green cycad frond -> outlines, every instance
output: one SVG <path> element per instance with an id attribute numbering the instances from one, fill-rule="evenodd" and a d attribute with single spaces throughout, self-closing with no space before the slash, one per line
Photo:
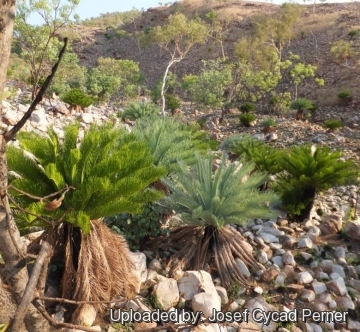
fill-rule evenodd
<path id="1" fill-rule="evenodd" d="M 173 194 L 163 199 L 162 204 L 169 207 L 182 214 L 182 217 L 185 223 L 197 225 L 211 225 L 220 228 L 226 224 L 233 223 L 241 224 L 246 222 L 252 218 L 267 218 L 273 216 L 269 211 L 268 204 L 277 198 L 272 192 L 264 192 L 260 193 L 256 188 L 266 181 L 266 176 L 262 173 L 257 172 L 253 173 L 255 165 L 250 163 L 236 165 L 232 164 L 227 165 L 226 155 L 223 154 L 221 163 L 216 171 L 213 173 L 213 157 L 210 151 L 206 157 L 197 155 L 196 163 L 190 169 L 183 164 L 180 167 L 181 169 L 177 176 L 176 180 L 166 179 L 163 180 Z"/>
<path id="2" fill-rule="evenodd" d="M 281 170 L 278 161 L 281 157 L 282 152 L 251 136 L 251 135 L 246 134 L 244 135 L 232 135 L 227 138 L 222 144 L 222 148 L 234 154 L 239 157 L 242 157 L 243 160 L 250 161 L 254 162 L 259 170 L 271 174 L 275 174 Z"/>
<path id="3" fill-rule="evenodd" d="M 280 193 L 285 208 L 291 213 L 299 216 L 309 204 L 312 204 L 316 194 L 332 187 L 354 182 L 360 173 L 352 160 L 340 161 L 342 153 L 338 151 L 333 152 L 328 146 L 317 147 L 307 144 L 297 147 L 293 147 L 279 160 L 281 168 L 285 171 L 277 175 L 277 182 L 273 189 Z"/>
<path id="4" fill-rule="evenodd" d="M 201 153 L 205 153 L 210 146 L 203 135 L 193 131 L 191 127 L 172 117 L 147 117 L 137 121 L 134 128 L 134 133 L 138 135 L 141 139 L 145 141 L 153 154 L 155 160 L 155 164 L 167 168 L 168 172 L 178 169 L 178 161 L 182 160 L 184 162 L 189 165 L 195 162 L 195 150 Z"/>
<path id="5" fill-rule="evenodd" d="M 126 105 L 125 109 L 123 113 L 121 113 L 121 118 L 123 119 L 127 119 L 133 121 L 134 121 L 143 117 L 154 116 L 158 115 L 160 112 L 160 108 L 152 102 L 148 103 L 142 103 L 132 102 L 127 105 Z"/>
<path id="6" fill-rule="evenodd" d="M 10 146 L 8 151 L 9 169 L 21 176 L 11 182 L 14 187 L 35 196 L 43 197 L 63 189 L 68 185 L 75 188 L 67 192 L 61 206 L 53 211 L 46 210 L 44 204 L 30 198 L 14 190 L 10 192 L 22 207 L 37 215 L 42 216 L 50 220 L 57 220 L 66 212 L 66 221 L 82 228 L 84 232 L 90 231 L 90 220 L 124 212 L 133 213 L 138 213 L 144 203 L 158 199 L 162 196 L 159 192 L 147 189 L 148 185 L 159 179 L 166 172 L 163 168 L 155 166 L 150 151 L 144 142 L 139 142 L 135 134 L 127 134 L 123 131 L 118 129 L 112 129 L 108 126 L 92 126 L 85 134 L 82 143 L 77 148 L 78 126 L 71 125 L 64 128 L 65 133 L 63 142 L 59 142 L 50 130 L 48 138 L 26 132 L 21 135 L 20 143 L 25 142 L 24 148 L 29 147 L 36 160 L 19 149 Z M 29 223 L 37 222 L 36 218 L 19 212 L 17 217 Z M 52 150 L 46 154 L 35 145 Z M 55 160 L 48 156 L 56 156 Z"/>

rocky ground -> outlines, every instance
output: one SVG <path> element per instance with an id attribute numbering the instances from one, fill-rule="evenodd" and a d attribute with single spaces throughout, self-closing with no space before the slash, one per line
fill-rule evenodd
<path id="1" fill-rule="evenodd" d="M 234 226 L 248 242 L 254 255 L 263 268 L 251 272 L 239 261 L 238 265 L 244 275 L 255 284 L 251 290 L 237 285 L 224 289 L 216 273 L 203 271 L 179 271 L 176 280 L 168 277 L 167 262 L 171 252 L 138 252 L 133 255 L 142 280 L 141 290 L 137 299 L 117 304 L 113 309 L 132 309 L 137 312 L 147 312 L 153 304 L 168 312 L 179 310 L 181 323 L 186 323 L 187 313 L 203 311 L 204 317 L 211 316 L 212 310 L 244 313 L 245 308 L 250 312 L 248 322 L 200 323 L 195 327 L 187 328 L 188 331 L 251 331 L 360 331 L 360 219 L 348 221 L 355 208 L 359 210 L 358 188 L 354 185 L 330 189 L 317 198 L 310 220 L 305 220 L 301 223 L 289 223 L 284 214 L 273 220 L 253 220 L 246 226 Z M 230 113 L 223 124 L 217 123 L 219 112 L 206 113 L 184 104 L 180 113 L 184 121 L 195 121 L 206 115 L 205 127 L 213 137 L 221 140 L 230 134 L 247 132 L 278 147 L 284 147 L 305 142 L 329 145 L 344 152 L 346 158 L 353 158 L 358 161 L 360 148 L 359 115 L 355 108 L 320 108 L 312 121 L 295 121 L 292 115 L 259 115 L 258 122 L 251 128 L 241 127 L 235 109 Z M 44 133 L 49 125 L 53 125 L 56 132 L 61 136 L 63 125 L 78 120 L 84 130 L 92 123 L 110 120 L 116 125 L 123 126 L 131 132 L 131 126 L 120 122 L 116 115 L 119 110 L 108 106 L 98 107 L 93 106 L 83 112 L 77 113 L 58 100 L 45 100 L 32 115 L 24 130 Z M 134 329 L 142 330 L 155 326 L 155 323 L 109 324 L 108 317 L 97 317 L 89 306 L 80 319 L 90 326 L 95 324 L 94 331 L 130 331 Z M 26 93 L 19 90 L 13 101 L 2 101 L 1 130 L 7 130 L 18 121 L 29 106 L 20 103 Z M 252 315 L 257 307 L 262 312 L 283 312 L 294 313 L 295 308 L 299 316 L 291 323 L 291 316 L 286 317 L 289 322 L 277 322 L 274 315 L 268 325 L 253 320 Z M 320 125 L 324 119 L 344 116 L 345 112 L 346 116 L 345 126 L 337 132 L 329 132 Z M 305 322 L 301 320 L 302 309 L 308 309 L 311 315 L 315 312 L 339 312 L 337 323 L 334 317 L 325 317 L 322 322 L 315 316 Z M 277 130 L 269 134 L 264 134 L 260 125 L 261 120 L 270 116 L 278 122 Z M 63 306 L 57 306 L 53 316 L 61 322 L 65 314 Z M 345 320 L 341 312 L 348 312 Z M 9 306 L 8 300 L 1 305 Z"/>

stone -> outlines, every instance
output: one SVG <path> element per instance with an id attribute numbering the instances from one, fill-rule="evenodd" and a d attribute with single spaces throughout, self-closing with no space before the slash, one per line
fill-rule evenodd
<path id="1" fill-rule="evenodd" d="M 267 243 L 278 243 L 279 241 L 278 237 L 275 236 L 271 234 L 265 233 L 261 233 L 259 234 L 266 244 Z"/>
<path id="2" fill-rule="evenodd" d="M 316 280 L 314 280 L 314 282 L 312 284 L 313 289 L 316 295 L 321 294 L 327 291 L 327 287 L 326 287 L 325 283 L 321 282 L 319 282 Z"/>
<path id="3" fill-rule="evenodd" d="M 281 256 L 275 256 L 271 258 L 271 260 L 274 264 L 280 268 L 282 268 L 284 264 L 283 263 L 283 257 Z"/>
<path id="4" fill-rule="evenodd" d="M 286 265 L 290 265 L 295 266 L 296 264 L 294 257 L 291 251 L 287 251 L 287 253 L 286 251 L 282 257 L 283 263 Z"/>
<path id="5" fill-rule="evenodd" d="M 285 286 L 286 273 L 282 272 L 276 277 L 275 281 L 275 285 L 278 286 Z"/>
<path id="6" fill-rule="evenodd" d="M 158 276 L 159 280 L 160 279 L 158 283 L 154 286 L 154 290 L 153 291 L 156 296 L 158 303 L 161 307 L 164 310 L 168 310 L 172 307 L 176 306 L 179 301 L 179 292 L 177 283 L 175 279 L 162 277 L 163 276 Z"/>
<path id="7" fill-rule="evenodd" d="M 155 258 L 149 263 L 149 269 L 151 269 L 157 272 L 160 272 L 162 270 L 162 266 L 159 260 Z"/>
<path id="8" fill-rule="evenodd" d="M 298 248 L 311 248 L 313 247 L 313 243 L 309 237 L 305 236 L 304 236 L 300 238 L 297 245 Z"/>
<path id="9" fill-rule="evenodd" d="M 245 303 L 244 308 L 247 308 L 249 311 L 251 313 L 257 308 L 266 312 L 273 311 L 277 311 L 277 309 L 273 306 L 269 304 L 263 299 L 261 297 L 257 297 L 249 300 Z M 270 321 L 269 325 L 265 326 L 263 323 L 255 322 L 252 318 L 251 314 L 249 316 L 249 322 L 255 323 L 261 331 L 266 332 L 271 332 L 276 331 L 277 327 L 277 323 L 274 321 Z"/>
<path id="10" fill-rule="evenodd" d="M 199 293 L 195 295 L 194 296 L 192 300 L 192 309 L 195 313 L 196 312 L 202 311 L 205 317 L 211 317 L 213 313 L 213 310 L 220 311 L 221 307 L 221 300 L 219 295 L 217 294 L 203 293 Z"/>
<path id="11" fill-rule="evenodd" d="M 140 279 L 141 283 L 143 283 L 146 281 L 147 277 L 146 257 L 146 255 L 140 252 L 131 252 L 131 256 L 134 266 L 136 273 Z"/>
<path id="12" fill-rule="evenodd" d="M 358 291 L 360 292 L 360 280 L 351 279 L 353 280 L 349 280 L 345 283 L 348 285 L 352 287 Z"/>
<path id="13" fill-rule="evenodd" d="M 254 292 L 260 295 L 263 293 L 263 289 L 259 286 L 258 286 L 254 288 Z"/>
<path id="14" fill-rule="evenodd" d="M 340 246 L 339 246 L 335 248 L 334 255 L 337 258 L 346 258 L 346 252 L 344 247 Z"/>
<path id="15" fill-rule="evenodd" d="M 334 299 L 337 305 L 337 307 L 345 311 L 346 311 L 349 309 L 355 310 L 355 305 L 351 298 L 347 297 L 337 297 Z"/>
<path id="16" fill-rule="evenodd" d="M 2 116 L 2 121 L 8 125 L 15 125 L 18 121 L 18 116 L 16 112 L 11 109 L 7 109 L 7 110 Z"/>
<path id="17" fill-rule="evenodd" d="M 343 296 L 347 294 L 347 291 L 344 280 L 340 277 L 340 278 L 335 279 L 326 283 L 326 287 L 331 290 L 335 292 L 335 294 L 340 295 L 338 296 Z"/>
<path id="18" fill-rule="evenodd" d="M 75 324 L 89 327 L 92 326 L 96 318 L 97 313 L 93 305 L 89 304 L 83 304 L 76 309 L 73 315 L 74 321 Z"/>
<path id="19" fill-rule="evenodd" d="M 312 328 L 314 332 L 323 332 L 323 330 L 320 325 L 313 323 L 309 323 L 309 324 Z"/>
<path id="20" fill-rule="evenodd" d="M 321 260 L 320 267 L 322 268 L 323 272 L 328 273 L 332 273 L 333 271 L 333 265 L 334 265 L 332 260 L 323 260 L 322 262 Z"/>
<path id="21" fill-rule="evenodd" d="M 152 321 L 153 322 L 135 322 L 134 325 L 134 329 L 138 331 L 154 328 L 157 326 L 157 323 Z"/>
<path id="22" fill-rule="evenodd" d="M 194 296 L 202 291 L 206 292 L 211 294 L 218 295 L 217 291 L 213 283 L 211 276 L 208 272 L 202 270 L 200 271 L 189 271 L 185 272 L 182 278 L 178 280 L 178 288 L 181 296 L 186 300 L 192 300 Z"/>
<path id="23" fill-rule="evenodd" d="M 293 236 L 289 235 L 283 235 L 278 237 L 279 243 L 285 248 L 290 248 L 294 247 L 294 246 L 298 241 Z"/>
<path id="24" fill-rule="evenodd" d="M 360 330 L 360 323 L 359 321 L 355 321 L 351 319 L 348 320 L 348 324 L 347 326 L 349 330 Z"/>
<path id="25" fill-rule="evenodd" d="M 334 273 L 338 273 L 342 278 L 345 278 L 346 277 L 344 269 L 341 265 L 337 264 L 333 264 L 333 271 Z"/>
<path id="26" fill-rule="evenodd" d="M 343 221 L 342 219 L 342 215 L 337 213 L 333 213 L 331 214 L 326 216 L 322 218 L 322 220 L 319 226 L 320 229 L 322 234 L 325 235 L 335 234 L 339 232 L 342 228 Z"/>
<path id="27" fill-rule="evenodd" d="M 81 113 L 79 117 L 78 118 L 79 121 L 83 123 L 88 124 L 92 123 L 94 119 L 92 114 L 88 113 Z"/>
<path id="28" fill-rule="evenodd" d="M 300 284 L 308 284 L 312 282 L 313 280 L 313 278 L 309 272 L 305 271 L 306 272 L 301 272 L 297 274 L 296 279 L 297 277 L 297 282 Z"/>
<path id="29" fill-rule="evenodd" d="M 304 289 L 301 291 L 300 298 L 300 299 L 304 301 L 309 303 L 310 302 L 314 301 L 315 299 L 315 295 L 314 291 L 308 289 Z"/>
<path id="30" fill-rule="evenodd" d="M 247 278 L 251 276 L 251 274 L 244 262 L 238 258 L 236 258 L 235 261 L 236 264 L 240 271 L 240 272 L 243 276 Z"/>
<path id="31" fill-rule="evenodd" d="M 246 332 L 259 332 L 261 331 L 258 326 L 254 323 L 250 322 L 242 322 L 237 326 L 239 327 L 237 331 Z"/>
<path id="32" fill-rule="evenodd" d="M 220 286 L 215 286 L 217 292 L 220 297 L 221 301 L 221 303 L 222 305 L 227 304 L 229 300 L 228 297 L 227 292 L 225 288 Z"/>
<path id="33" fill-rule="evenodd" d="M 280 271 L 277 267 L 273 266 L 264 271 L 261 277 L 262 281 L 267 282 L 269 282 L 276 278 Z"/>
<path id="34" fill-rule="evenodd" d="M 344 230 L 346 235 L 352 239 L 356 240 L 360 240 L 360 223 L 359 219 L 356 221 L 348 221 L 345 225 Z"/>
<path id="35" fill-rule="evenodd" d="M 268 261 L 268 257 L 266 252 L 262 249 L 261 249 L 257 252 L 256 257 L 257 259 L 260 263 L 264 264 Z"/>

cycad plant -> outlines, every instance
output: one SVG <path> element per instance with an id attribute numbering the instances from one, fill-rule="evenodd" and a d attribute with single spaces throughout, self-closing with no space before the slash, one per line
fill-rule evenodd
<path id="1" fill-rule="evenodd" d="M 140 118 L 148 116 L 154 116 L 159 114 L 160 110 L 160 108 L 152 102 L 148 103 L 142 103 L 132 102 L 127 105 L 126 106 L 124 112 L 120 113 L 119 116 L 123 119 L 127 119 L 131 121 L 134 121 Z"/>
<path id="2" fill-rule="evenodd" d="M 295 216 L 300 220 L 310 217 L 310 213 L 313 206 L 316 194 L 332 187 L 354 182 L 359 173 L 352 160 L 341 161 L 342 153 L 338 151 L 334 152 L 327 146 L 320 147 L 312 146 L 307 144 L 305 145 L 292 147 L 283 157 L 279 159 L 280 166 L 283 171 L 277 175 L 277 181 L 274 190 L 278 192 L 281 197 L 282 203 L 286 211 Z"/>
<path id="3" fill-rule="evenodd" d="M 182 164 L 179 171 L 173 179 L 163 180 L 170 190 L 171 194 L 163 199 L 162 204 L 174 210 L 181 215 L 183 225 L 172 232 L 167 241 L 167 245 L 179 250 L 177 255 L 171 263 L 173 273 L 180 266 L 185 269 L 193 269 L 198 270 L 203 269 L 208 257 L 212 257 L 223 284 L 228 285 L 235 280 L 248 286 L 248 282 L 241 273 L 234 259 L 238 258 L 251 267 L 256 267 L 257 265 L 240 233 L 228 224 L 243 224 L 254 218 L 268 218 L 272 216 L 269 210 L 269 204 L 277 197 L 271 192 L 259 192 L 256 188 L 266 181 L 266 174 L 254 172 L 254 163 L 239 164 L 229 163 L 224 153 L 219 167 L 213 172 L 214 161 L 211 151 L 204 157 L 197 154 L 196 163 L 190 168 Z"/>
<path id="4" fill-rule="evenodd" d="M 178 169 L 178 161 L 182 161 L 189 165 L 195 162 L 195 152 L 197 151 L 204 154 L 210 146 L 210 141 L 208 138 L 206 133 L 195 129 L 175 118 L 171 117 L 153 117 L 140 118 L 136 123 L 133 131 L 140 139 L 144 140 L 150 149 L 154 157 L 154 164 L 156 165 L 165 167 L 169 173 Z"/>
<path id="5" fill-rule="evenodd" d="M 119 295 L 130 297 L 136 292 L 137 278 L 133 271 L 129 249 L 124 239 L 120 236 L 113 234 L 102 221 L 103 217 L 123 212 L 134 213 L 140 212 L 144 203 L 158 199 L 162 195 L 154 190 L 147 189 L 148 185 L 160 178 L 164 173 L 164 169 L 154 166 L 151 154 L 145 143 L 140 141 L 132 134 L 126 134 L 119 129 L 112 129 L 108 126 L 93 126 L 85 132 L 82 142 L 78 143 L 79 126 L 71 125 L 64 129 L 64 139 L 60 140 L 53 130 L 49 130 L 47 138 L 33 133 L 22 133 L 17 136 L 23 149 L 8 147 L 8 168 L 16 177 L 12 179 L 11 186 L 19 190 L 10 190 L 16 204 L 24 210 L 15 210 L 16 220 L 26 227 L 37 225 L 48 227 L 42 237 L 54 246 L 54 252 L 65 256 L 65 268 L 62 281 L 62 292 L 63 297 L 81 301 L 104 301 Z M 35 199 L 35 197 L 44 197 L 67 188 L 62 194 L 48 201 Z M 102 305 L 98 303 L 94 305 L 98 310 Z M 22 192 L 30 194 L 31 198 Z"/>

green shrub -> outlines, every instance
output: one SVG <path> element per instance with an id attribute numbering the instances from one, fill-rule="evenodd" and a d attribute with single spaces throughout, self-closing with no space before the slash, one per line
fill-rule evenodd
<path id="1" fill-rule="evenodd" d="M 239 116 L 239 119 L 242 125 L 244 125 L 246 127 L 250 127 L 252 122 L 254 122 L 256 120 L 256 116 L 254 114 L 250 113 L 244 113 Z"/>
<path id="2" fill-rule="evenodd" d="M 335 119 L 329 119 L 324 122 L 324 127 L 331 130 L 334 130 L 342 127 L 342 123 L 341 120 Z"/>
<path id="3" fill-rule="evenodd" d="M 242 105 L 241 105 L 240 109 L 243 113 L 247 113 L 254 112 L 255 110 L 255 105 L 252 103 L 248 102 L 246 103 Z"/>
<path id="4" fill-rule="evenodd" d="M 350 91 L 346 89 L 339 91 L 339 93 L 337 95 L 338 98 L 342 100 L 350 100 L 352 97 L 352 95 Z"/>
<path id="5" fill-rule="evenodd" d="M 273 119 L 270 118 L 263 120 L 260 125 L 262 127 L 267 128 L 271 127 L 275 127 L 277 126 L 277 122 Z"/>
<path id="6" fill-rule="evenodd" d="M 170 94 L 166 95 L 166 104 L 167 108 L 173 111 L 174 110 L 180 108 L 181 104 L 178 98 L 177 98 L 173 95 L 168 95 Z"/>
<path id="7" fill-rule="evenodd" d="M 90 106 L 94 101 L 91 97 L 79 89 L 72 89 L 69 91 L 61 98 L 63 102 L 64 102 L 71 105 L 72 106 L 79 106 L 83 108 Z"/>
<path id="8" fill-rule="evenodd" d="M 169 211 L 163 207 L 155 203 L 148 203 L 141 214 L 122 214 L 106 218 L 105 221 L 111 229 L 124 236 L 129 244 L 130 249 L 135 250 L 141 249 L 146 240 L 150 237 L 156 237 L 160 235 L 168 235 L 170 231 L 169 227 L 165 227 L 166 219 Z"/>
<path id="9" fill-rule="evenodd" d="M 286 93 L 281 93 L 273 95 L 273 97 L 269 100 L 269 104 L 273 112 L 285 112 L 289 110 L 289 108 L 291 101 L 291 94 L 288 92 L 284 92 Z"/>
<path id="10" fill-rule="evenodd" d="M 290 105 L 290 109 L 297 110 L 296 119 L 300 119 L 303 118 L 304 114 L 304 111 L 307 110 L 314 111 L 314 104 L 309 100 L 305 98 L 299 98 L 291 103 Z"/>
<path id="11" fill-rule="evenodd" d="M 305 145 L 292 147 L 288 152 L 283 154 L 278 160 L 280 167 L 283 171 L 277 175 L 277 182 L 273 189 L 280 194 L 285 210 L 290 214 L 301 220 L 309 218 L 316 194 L 335 186 L 338 186 L 355 181 L 359 173 L 353 161 L 349 160 L 345 161 L 338 161 L 343 155 L 340 151 L 332 152 L 328 146 L 319 147 L 313 146 L 307 144 Z"/>
<path id="12" fill-rule="evenodd" d="M 360 35 L 360 32 L 357 30 L 352 30 L 348 32 L 348 36 L 351 38 L 354 38 Z"/>
<path id="13" fill-rule="evenodd" d="M 152 103 L 153 102 L 147 103 L 142 103 L 132 102 L 128 104 L 127 104 L 125 108 L 124 112 L 118 114 L 119 117 L 133 121 L 145 116 L 152 116 L 157 115 L 160 111 L 159 107 Z"/>

